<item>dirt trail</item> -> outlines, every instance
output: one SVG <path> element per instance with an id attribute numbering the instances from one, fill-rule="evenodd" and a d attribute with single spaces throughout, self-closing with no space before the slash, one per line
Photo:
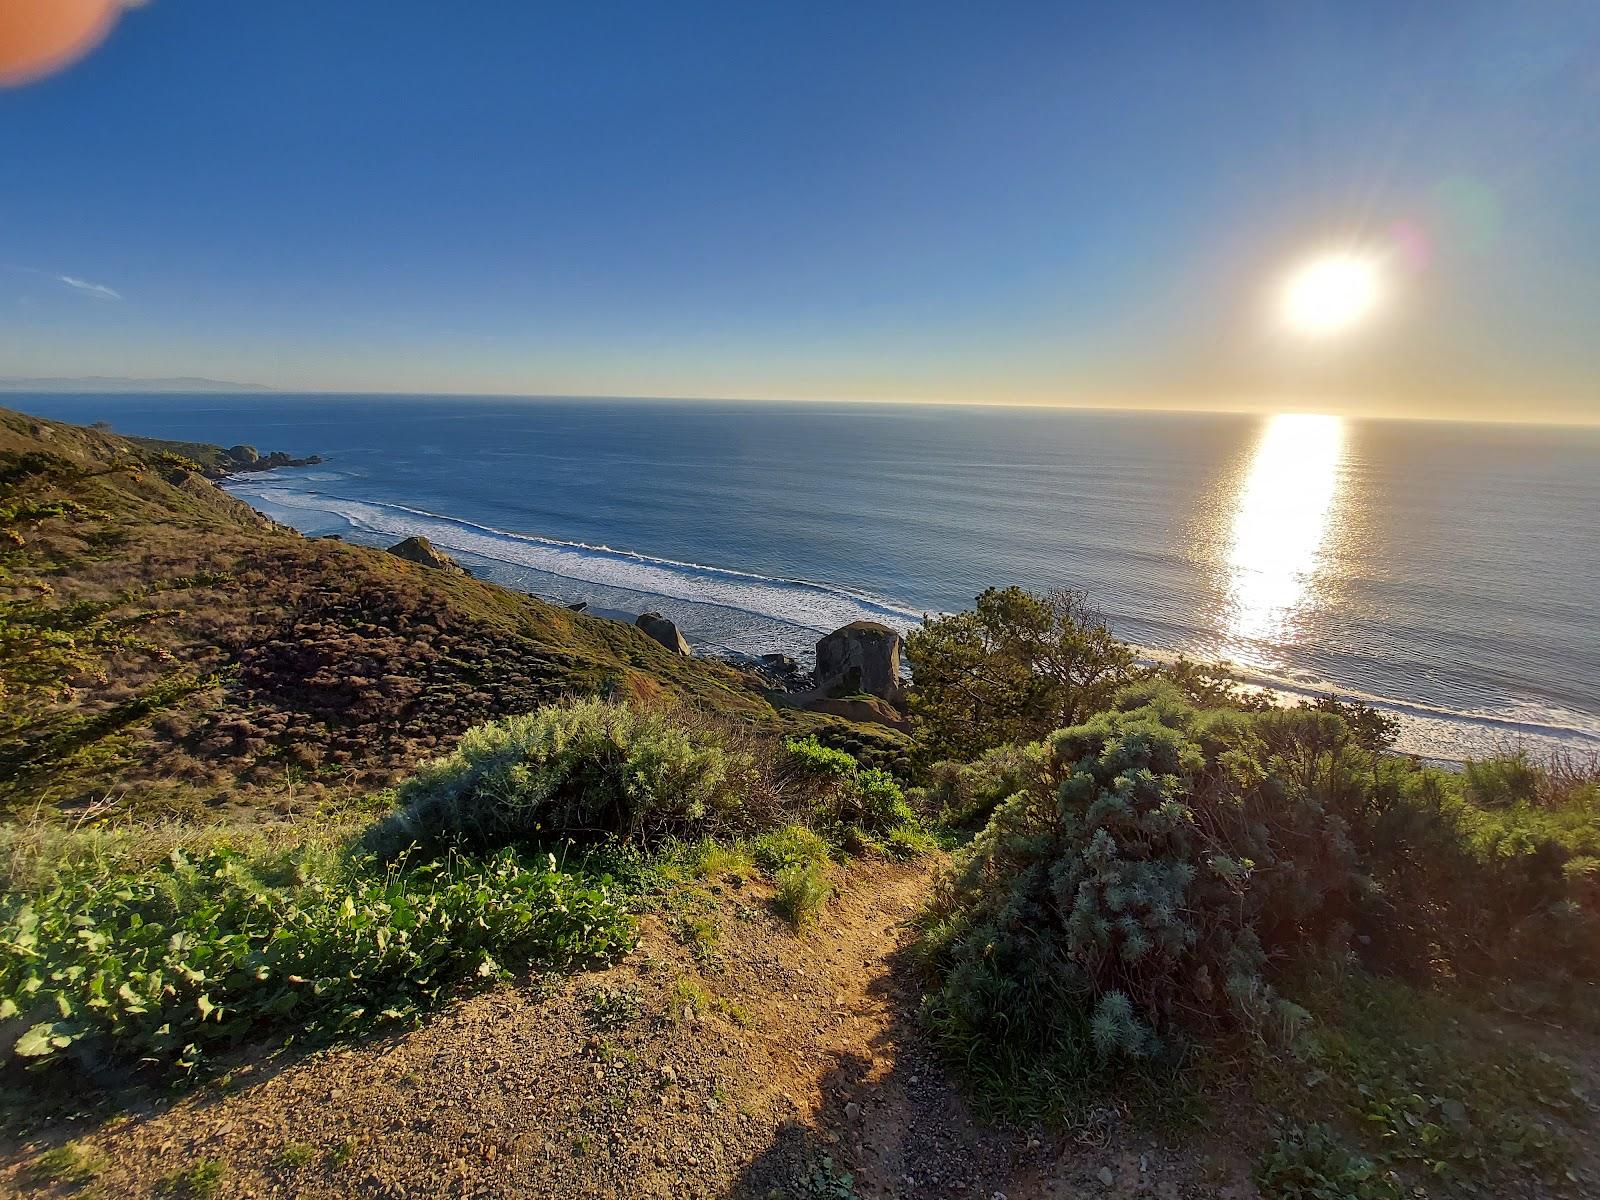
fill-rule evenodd
<path id="1" fill-rule="evenodd" d="M 362 1045 L 240 1066 L 228 1083 L 93 1131 L 61 1129 L 0 1161 L 0 1186 L 28 1196 L 69 1193 L 26 1187 L 25 1165 L 45 1146 L 76 1134 L 108 1163 L 92 1188 L 99 1197 L 152 1196 L 174 1175 L 210 1159 L 224 1164 L 220 1196 L 249 1197 L 843 1197 L 846 1171 L 858 1196 L 1024 1196 L 1249 1195 L 1236 1169 L 1219 1174 L 1154 1146 L 1086 1147 L 983 1126 L 972 1118 L 956 1089 L 920 1040 L 915 1023 L 916 982 L 903 962 L 907 926 L 938 864 L 855 866 L 815 932 L 799 938 L 770 911 L 770 890 L 756 882 L 722 881 L 692 903 L 646 918 L 640 950 L 613 969 L 547 984 L 528 979 L 462 1000 L 407 1032 Z"/>

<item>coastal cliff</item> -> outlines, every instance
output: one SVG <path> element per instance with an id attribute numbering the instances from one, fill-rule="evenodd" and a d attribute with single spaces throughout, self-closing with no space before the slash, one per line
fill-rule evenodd
<path id="1" fill-rule="evenodd" d="M 722 663 L 677 654 L 639 628 L 581 613 L 447 569 L 422 570 L 381 549 L 297 535 L 228 495 L 211 481 L 221 473 L 313 461 L 252 451 L 134 438 L 0 410 L 0 523 L 5 651 L 0 671 L 6 705 L 0 729 L 0 802 L 14 806 L 47 794 L 58 803 L 114 794 L 120 806 L 175 811 L 280 802 L 287 779 L 303 798 L 357 793 L 445 746 L 475 722 L 531 709 L 567 693 L 606 689 L 643 698 L 671 698 L 761 726 L 811 728 L 766 701 L 760 680 Z"/>

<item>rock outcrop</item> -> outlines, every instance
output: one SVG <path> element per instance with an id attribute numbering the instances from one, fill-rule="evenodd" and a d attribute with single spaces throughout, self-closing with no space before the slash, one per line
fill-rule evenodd
<path id="1" fill-rule="evenodd" d="M 773 673 L 780 676 L 794 676 L 799 674 L 801 670 L 800 664 L 791 656 L 780 653 L 767 653 L 759 656 L 759 662 Z"/>
<path id="2" fill-rule="evenodd" d="M 902 639 L 896 631 L 876 622 L 856 621 L 829 634 L 817 643 L 815 682 L 818 695 L 832 697 L 843 697 L 861 694 L 876 696 L 893 704 L 900 700 L 902 693 L 900 670 Z"/>
<path id="3" fill-rule="evenodd" d="M 282 451 L 276 451 L 263 456 L 255 447 L 245 444 L 241 444 L 217 452 L 216 461 L 206 464 L 204 472 L 208 478 L 218 479 L 249 472 L 274 470 L 283 468 L 313 466 L 321 464 L 322 458 L 316 454 L 303 458 L 295 458 Z"/>
<path id="4" fill-rule="evenodd" d="M 780 653 L 768 653 L 753 657 L 732 652 L 727 657 L 728 661 L 759 678 L 763 686 L 779 692 L 790 693 L 810 692 L 812 685 L 812 674 L 791 656 Z"/>
<path id="5" fill-rule="evenodd" d="M 875 696 L 861 696 L 849 698 L 835 698 L 812 696 L 804 700 L 802 706 L 809 711 L 841 717 L 859 723 L 874 723 L 904 732 L 910 730 L 910 723 L 905 715 L 888 702 Z"/>
<path id="6" fill-rule="evenodd" d="M 687 657 L 691 655 L 691 648 L 674 622 L 655 612 L 647 612 L 639 616 L 635 622 L 636 626 L 652 638 L 674 653 Z"/>
<path id="7" fill-rule="evenodd" d="M 388 548 L 388 553 L 420 565 L 459 575 L 467 575 L 467 571 L 447 555 L 440 551 L 425 537 L 412 536 Z"/>

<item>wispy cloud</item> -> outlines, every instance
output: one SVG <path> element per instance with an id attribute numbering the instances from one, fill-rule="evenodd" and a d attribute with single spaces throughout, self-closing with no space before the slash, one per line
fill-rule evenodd
<path id="1" fill-rule="evenodd" d="M 119 300 L 123 298 L 119 292 L 106 285 L 93 282 L 69 275 L 61 275 L 56 277 L 62 284 L 96 298 L 110 300 Z"/>

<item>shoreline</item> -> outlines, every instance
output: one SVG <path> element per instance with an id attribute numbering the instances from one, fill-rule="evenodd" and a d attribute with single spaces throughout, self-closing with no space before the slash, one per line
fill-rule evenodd
<path id="1" fill-rule="evenodd" d="M 470 562 L 477 577 L 563 606 L 582 601 L 590 614 L 629 622 L 645 611 L 660 611 L 675 621 L 695 650 L 737 665 L 747 665 L 766 652 L 787 654 L 808 665 L 812 660 L 815 640 L 830 630 L 700 596 L 691 598 L 546 571 L 483 552 L 439 535 L 460 528 L 464 537 L 505 533 L 470 521 L 392 504 L 393 508 L 430 522 L 429 537 L 454 557 Z M 1497 713 L 1453 710 L 1419 700 L 1377 695 L 1362 689 L 1282 678 L 1265 671 L 1235 665 L 1231 668 L 1244 686 L 1287 704 L 1327 694 L 1371 705 L 1402 721 L 1397 749 L 1438 763 L 1456 764 L 1518 745 L 1537 752 L 1600 753 L 1600 716 L 1592 728 Z M 687 575 L 802 587 L 831 597 L 856 594 L 811 580 L 775 580 L 730 568 L 684 563 L 627 550 L 507 534 L 546 551 L 569 549 L 578 556 L 612 556 L 662 572 L 680 567 Z M 340 522 L 340 535 L 383 548 L 403 534 L 363 527 L 350 517 L 320 509 L 298 509 Z M 714 612 L 725 626 L 747 618 L 751 627 L 769 626 L 772 639 L 737 646 L 711 633 L 718 622 L 705 619 Z M 1170 661 L 1181 656 L 1208 662 L 1198 654 L 1130 642 L 1144 662 Z M 311 535 L 328 532 L 321 521 L 293 521 L 288 513 L 266 511 L 251 503 L 267 517 Z M 231 475 L 218 483 L 250 485 L 266 480 L 264 472 Z M 563 584 L 552 592 L 529 584 L 533 574 Z M 875 598 L 874 607 L 903 607 Z M 911 621 L 893 623 L 905 631 Z M 619 592 L 637 600 L 628 605 Z"/>

